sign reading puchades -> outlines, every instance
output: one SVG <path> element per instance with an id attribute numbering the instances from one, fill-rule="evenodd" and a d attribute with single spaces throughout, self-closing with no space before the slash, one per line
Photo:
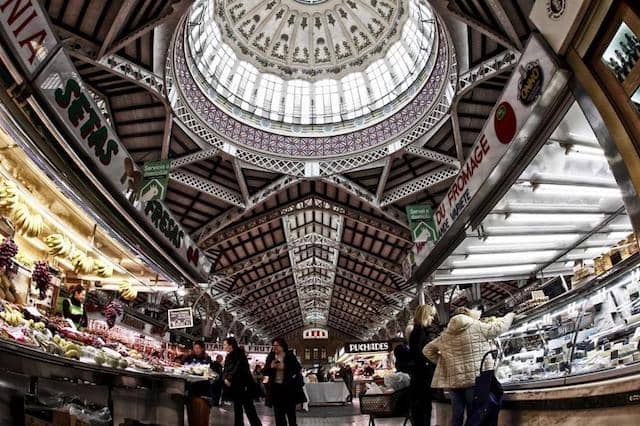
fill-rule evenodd
<path id="1" fill-rule="evenodd" d="M 308 328 L 303 331 L 303 339 L 328 339 L 329 335 L 328 336 L 328 331 L 327 329 L 319 328 Z"/>
<path id="2" fill-rule="evenodd" d="M 390 345 L 388 341 L 371 341 L 369 342 L 350 342 L 345 345 L 345 353 L 359 353 L 382 352 L 389 352 Z"/>
<path id="3" fill-rule="evenodd" d="M 189 328 L 193 326 L 193 320 L 192 307 L 182 308 L 172 309 L 168 310 L 168 321 L 169 329 Z"/>
<path id="4" fill-rule="evenodd" d="M 63 50 L 58 48 L 60 44 L 40 4 L 35 0 L 0 0 L 0 28 L 6 44 L 14 51 L 17 60 L 28 78 L 33 80 L 35 87 L 52 110 L 55 118 L 72 138 L 75 143 L 70 146 L 91 171 L 99 177 L 102 184 L 111 192 L 119 194 L 120 203 L 128 202 L 133 206 L 139 218 L 147 223 L 161 241 L 171 248 L 171 253 L 178 255 L 198 280 L 204 280 L 209 274 L 212 265 L 199 251 L 195 243 L 160 200 L 158 201 L 164 188 L 160 185 L 148 185 L 145 195 L 154 200 L 148 203 L 140 201 L 137 196 L 142 174 L 84 85 L 73 63 Z M 158 165 L 161 170 L 167 163 Z"/>
<path id="5" fill-rule="evenodd" d="M 554 75 L 560 69 L 539 38 L 534 34 L 530 39 L 516 69 L 510 79 L 501 97 L 497 102 L 475 143 L 466 161 L 444 199 L 438 207 L 435 213 L 436 222 L 440 235 L 444 234 L 461 215 L 480 188 L 484 185 L 499 162 L 511 147 L 517 145 L 517 149 L 522 149 L 523 143 L 515 144 L 520 132 L 532 116 L 532 112 L 539 102 L 541 96 L 548 87 Z"/>

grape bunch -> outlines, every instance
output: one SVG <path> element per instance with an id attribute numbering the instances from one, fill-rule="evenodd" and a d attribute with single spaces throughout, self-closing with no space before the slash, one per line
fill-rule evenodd
<path id="1" fill-rule="evenodd" d="M 5 238 L 3 242 L 0 245 L 0 268 L 8 268 L 12 265 L 12 260 L 18 252 L 18 247 L 14 240 L 9 238 Z"/>
<path id="2" fill-rule="evenodd" d="M 50 272 L 49 267 L 46 261 L 37 261 L 34 266 L 32 277 L 32 281 L 35 282 L 36 286 L 39 291 L 39 297 L 42 301 L 46 296 L 46 292 L 51 284 L 52 277 Z"/>
<path id="3" fill-rule="evenodd" d="M 113 300 L 107 304 L 104 310 L 104 313 L 106 317 L 107 323 L 109 328 L 112 328 L 115 324 L 117 317 L 123 313 L 123 307 L 121 303 L 115 300 Z"/>

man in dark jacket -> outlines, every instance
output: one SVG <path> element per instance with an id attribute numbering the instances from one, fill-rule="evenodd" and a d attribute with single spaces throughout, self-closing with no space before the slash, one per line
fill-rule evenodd
<path id="1" fill-rule="evenodd" d="M 215 361 L 212 363 L 211 368 L 218 375 L 216 379 L 212 385 L 212 406 L 219 406 L 222 391 L 223 377 L 223 363 L 222 365 L 223 358 L 221 355 L 217 355 Z"/>
<path id="2" fill-rule="evenodd" d="M 229 399 L 233 401 L 234 409 L 234 426 L 244 426 L 243 411 L 245 412 L 251 426 L 260 426 L 261 424 L 254 405 L 253 400 L 256 394 L 256 386 L 250 371 L 248 360 L 244 352 L 238 345 L 237 340 L 233 337 L 226 337 L 223 342 L 223 348 L 227 353 L 224 364 L 223 370 L 225 399 Z"/>

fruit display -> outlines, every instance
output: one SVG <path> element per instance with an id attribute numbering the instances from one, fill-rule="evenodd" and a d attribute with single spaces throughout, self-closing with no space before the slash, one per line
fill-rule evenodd
<path id="1" fill-rule="evenodd" d="M 14 240 L 9 238 L 5 238 L 0 245 L 0 268 L 5 269 L 12 265 L 11 264 L 14 258 L 18 252 L 18 247 Z"/>
<path id="2" fill-rule="evenodd" d="M 4 212 L 10 212 L 13 207 L 18 201 L 18 189 L 15 183 L 10 181 L 0 181 L 0 210 Z"/>
<path id="3" fill-rule="evenodd" d="M 21 301 L 16 289 L 14 285 L 5 273 L 0 273 L 0 298 L 12 303 L 20 303 Z"/>
<path id="4" fill-rule="evenodd" d="M 117 301 L 113 300 L 106 305 L 104 312 L 109 328 L 113 328 L 115 324 L 117 317 L 123 313 L 123 306 Z"/>
<path id="5" fill-rule="evenodd" d="M 112 276 L 113 274 L 113 265 L 101 259 L 96 259 L 94 262 L 94 270 L 96 274 L 100 277 L 104 278 L 108 278 Z"/>
<path id="6" fill-rule="evenodd" d="M 128 281 L 124 281 L 119 284 L 119 291 L 121 295 L 121 296 L 124 300 L 129 302 L 134 300 L 137 298 L 138 292 L 132 287 L 131 283 L 127 282 Z"/>
<path id="7" fill-rule="evenodd" d="M 24 316 L 21 311 L 11 307 L 10 305 L 6 305 L 4 311 L 0 312 L 0 318 L 4 320 L 8 325 L 15 327 L 23 324 L 25 320 L 24 321 Z"/>
<path id="8" fill-rule="evenodd" d="M 17 201 L 13 206 L 10 214 L 16 228 L 23 234 L 28 237 L 39 237 L 43 232 L 45 228 L 45 223 L 43 217 L 37 213 L 33 213 L 24 203 Z"/>
<path id="9" fill-rule="evenodd" d="M 51 284 L 52 276 L 49 270 L 48 264 L 44 261 L 39 261 L 35 263 L 35 265 L 32 274 L 32 279 L 36 286 L 39 291 L 39 296 L 40 300 L 45 299 L 47 291 Z"/>
<path id="10" fill-rule="evenodd" d="M 49 249 L 49 255 L 55 256 L 66 257 L 70 255 L 75 248 L 73 244 L 67 238 L 60 234 L 51 234 L 45 238 L 45 242 Z"/>

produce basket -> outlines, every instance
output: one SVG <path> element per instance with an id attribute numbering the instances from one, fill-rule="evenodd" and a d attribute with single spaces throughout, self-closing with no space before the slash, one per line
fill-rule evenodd
<path id="1" fill-rule="evenodd" d="M 360 408 L 361 414 L 369 414 L 369 426 L 375 426 L 375 418 L 381 418 L 404 417 L 404 425 L 408 424 L 410 413 L 410 388 L 406 388 L 397 390 L 392 393 L 378 394 L 372 394 L 368 395 L 364 393 L 360 395 Z"/>

